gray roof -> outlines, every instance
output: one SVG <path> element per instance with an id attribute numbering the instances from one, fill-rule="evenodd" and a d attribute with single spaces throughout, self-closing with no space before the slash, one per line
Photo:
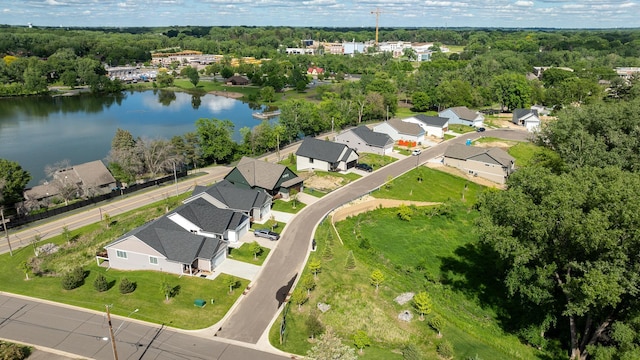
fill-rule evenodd
<path id="1" fill-rule="evenodd" d="M 463 107 L 453 107 L 449 109 L 454 112 L 460 119 L 472 121 L 476 119 L 478 116 L 478 112 L 471 110 L 466 107 L 462 106 Z"/>
<path id="2" fill-rule="evenodd" d="M 484 162 L 493 163 L 508 167 L 516 160 L 505 151 L 498 148 L 484 148 L 459 144 L 452 144 L 445 149 L 444 156 L 446 157 L 464 160 L 472 159 Z"/>
<path id="3" fill-rule="evenodd" d="M 529 114 L 532 114 L 538 117 L 538 112 L 537 110 L 529 109 L 524 109 L 520 108 L 522 109 L 516 109 L 513 111 L 512 122 L 517 123 L 519 119 Z"/>
<path id="4" fill-rule="evenodd" d="M 422 114 L 417 114 L 419 115 L 414 115 L 413 117 L 419 120 L 427 125 L 442 128 L 450 120 L 447 118 L 436 116 L 429 116 Z"/>
<path id="5" fill-rule="evenodd" d="M 258 187 L 266 189 L 274 189 L 276 185 L 286 168 L 284 165 L 262 161 L 247 157 L 242 157 L 236 168 L 242 175 L 251 187 Z"/>
<path id="6" fill-rule="evenodd" d="M 66 177 L 69 181 L 89 187 L 99 187 L 117 182 L 115 179 L 100 159 L 95 161 L 89 162 L 56 171 L 53 177 L 60 178 Z"/>
<path id="7" fill-rule="evenodd" d="M 127 238 L 131 236 L 135 237 L 163 255 L 169 260 L 187 264 L 191 263 L 198 258 L 211 259 L 218 250 L 221 244 L 221 240 L 190 233 L 175 223 L 165 216 L 154 221 L 150 222 L 124 235 L 121 239 Z"/>
<path id="8" fill-rule="evenodd" d="M 346 161 L 353 151 L 354 154 L 356 152 L 346 145 L 333 142 L 316 139 L 316 138 L 309 137 L 304 139 L 296 152 L 296 155 L 325 161 L 331 163 L 335 163 L 341 161 Z"/>
<path id="9" fill-rule="evenodd" d="M 379 133 L 375 132 L 366 126 L 362 125 L 357 127 L 350 130 L 356 135 L 362 139 L 367 145 L 379 147 L 384 147 L 395 142 L 393 140 L 389 135 L 383 133 Z"/>
<path id="10" fill-rule="evenodd" d="M 237 187 L 227 180 L 223 180 L 210 187 L 196 186 L 192 194 L 194 196 L 203 193 L 209 194 L 209 195 L 226 205 L 228 208 L 247 212 L 253 209 L 262 207 L 271 197 L 263 190 Z"/>
<path id="11" fill-rule="evenodd" d="M 183 217 L 204 231 L 216 234 L 222 234 L 229 229 L 236 229 L 242 222 L 246 220 L 247 216 L 240 212 L 227 209 L 220 209 L 212 205 L 204 199 L 199 198 L 179 207 L 169 215 L 176 213 Z"/>
<path id="12" fill-rule="evenodd" d="M 417 136 L 424 134 L 425 131 L 417 124 L 413 123 L 405 122 L 400 119 L 392 119 L 386 122 L 393 128 L 400 133 L 408 135 Z"/>

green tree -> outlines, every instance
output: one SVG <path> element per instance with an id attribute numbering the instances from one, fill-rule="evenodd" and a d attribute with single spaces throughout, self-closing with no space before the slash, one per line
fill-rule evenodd
<path id="1" fill-rule="evenodd" d="M 492 89 L 496 101 L 501 104 L 501 109 L 507 109 L 511 111 L 518 108 L 528 108 L 531 104 L 531 87 L 524 75 L 513 73 L 504 73 L 493 77 L 491 89 Z"/>
<path id="2" fill-rule="evenodd" d="M 169 297 L 171 296 L 173 289 L 172 285 L 169 282 L 166 278 L 161 281 L 160 291 L 163 294 L 165 298 L 165 302 L 169 302 Z"/>
<path id="3" fill-rule="evenodd" d="M 24 272 L 25 276 L 25 280 L 29 280 L 29 274 L 31 271 L 31 265 L 26 261 L 22 261 L 20 264 L 20 269 Z"/>
<path id="4" fill-rule="evenodd" d="M 640 248 L 640 237 L 637 233 L 637 225 L 640 221 L 640 178 L 616 168 L 590 168 L 586 167 L 556 176 L 546 169 L 525 168 L 508 179 L 508 190 L 483 195 L 479 204 L 481 216 L 478 223 L 481 242 L 500 256 L 505 273 L 504 281 L 509 294 L 517 297 L 530 306 L 554 318 L 565 322 L 570 342 L 571 359 L 586 359 L 589 355 L 588 348 L 592 346 L 604 346 L 615 352 L 615 344 L 605 340 L 614 322 L 628 322 L 631 314 L 624 310 L 638 307 L 636 292 L 640 285 L 637 270 L 640 266 L 640 258 L 628 255 Z"/>
<path id="5" fill-rule="evenodd" d="M 446 340 L 442 340 L 437 346 L 436 351 L 442 358 L 447 359 L 453 358 L 455 354 L 453 345 L 448 341 Z"/>
<path id="6" fill-rule="evenodd" d="M 414 306 L 420 315 L 420 320 L 423 321 L 424 319 L 424 315 L 431 313 L 432 309 L 432 301 L 428 293 L 423 291 L 418 293 L 414 296 L 413 301 Z"/>
<path id="7" fill-rule="evenodd" d="M 345 269 L 348 270 L 352 270 L 356 268 L 356 264 L 354 254 L 353 256 L 353 251 L 350 250 L 345 261 Z"/>
<path id="8" fill-rule="evenodd" d="M 366 332 L 362 330 L 358 330 L 353 336 L 353 342 L 357 349 L 358 348 L 360 354 L 362 354 L 365 347 L 371 345 L 371 341 Z"/>
<path id="9" fill-rule="evenodd" d="M 292 302 L 298 306 L 298 310 L 301 311 L 301 306 L 305 303 L 307 302 L 308 298 L 307 293 L 301 288 L 296 288 L 293 292 L 291 296 L 291 302 Z"/>
<path id="10" fill-rule="evenodd" d="M 101 292 L 108 290 L 109 286 L 108 282 L 104 275 L 100 273 L 99 273 L 94 281 L 94 287 L 96 291 Z"/>
<path id="11" fill-rule="evenodd" d="M 316 287 L 316 282 L 314 278 L 315 277 L 310 274 L 305 274 L 302 278 L 300 282 L 301 287 L 307 291 L 307 296 L 310 296 L 310 292 Z"/>
<path id="12" fill-rule="evenodd" d="M 69 243 L 71 242 L 71 232 L 68 227 L 67 225 L 63 226 L 61 234 L 64 239 Z"/>
<path id="13" fill-rule="evenodd" d="M 225 283 L 229 288 L 229 294 L 233 293 L 233 289 L 238 285 L 238 280 L 233 276 L 229 276 L 225 279 Z"/>
<path id="14" fill-rule="evenodd" d="M 3 185 L 2 191 L 2 195 L 0 198 L 0 206 L 12 206 L 16 203 L 22 201 L 25 187 L 31 179 L 31 175 L 26 171 L 22 169 L 19 163 L 12 161 L 0 158 L 0 181 Z"/>
<path id="15" fill-rule="evenodd" d="M 229 160 L 235 148 L 235 144 L 232 138 L 232 134 L 234 126 L 230 120 L 222 120 L 201 118 L 196 121 L 196 130 L 200 139 L 200 147 L 204 157 L 211 160 L 215 163 L 222 162 Z"/>
<path id="16" fill-rule="evenodd" d="M 174 82 L 174 76 L 165 71 L 159 71 L 156 77 L 156 83 L 158 87 L 166 87 L 173 86 Z"/>
<path id="17" fill-rule="evenodd" d="M 342 344 L 341 340 L 331 328 L 327 328 L 325 333 L 321 335 L 316 343 L 307 353 L 307 358 L 310 360 L 333 360 L 337 359 L 344 360 L 356 360 L 357 356 L 354 349 L 352 347 Z"/>
<path id="18" fill-rule="evenodd" d="M 410 343 L 405 346 L 402 350 L 403 359 L 406 360 L 422 360 L 423 358 L 419 348 L 414 344 Z"/>
<path id="19" fill-rule="evenodd" d="M 312 311 L 310 315 L 307 318 L 305 322 L 306 327 L 310 337 L 313 339 L 317 336 L 321 334 L 325 331 L 325 327 L 319 319 L 316 312 Z"/>
<path id="20" fill-rule="evenodd" d="M 249 249 L 254 256 L 254 259 L 257 259 L 257 257 L 263 250 L 259 243 L 257 241 L 253 241 L 250 245 Z"/>
<path id="21" fill-rule="evenodd" d="M 136 283 L 131 281 L 127 278 L 122 278 L 119 285 L 119 291 L 121 294 L 125 294 L 132 293 L 137 288 Z"/>
<path id="22" fill-rule="evenodd" d="M 413 93 L 411 99 L 413 107 L 411 108 L 415 111 L 420 112 L 424 112 L 428 111 L 431 107 L 431 100 L 428 94 L 424 92 L 418 91 Z"/>
<path id="23" fill-rule="evenodd" d="M 385 278 L 383 273 L 379 270 L 377 269 L 372 272 L 370 276 L 370 283 L 376 287 L 376 291 L 378 291 L 380 285 L 384 282 Z"/>
<path id="24" fill-rule="evenodd" d="M 310 259 L 308 263 L 309 270 L 314 274 L 314 278 L 317 278 L 317 275 L 320 271 L 322 267 L 322 264 L 320 260 L 318 259 Z"/>
<path id="25" fill-rule="evenodd" d="M 440 315 L 434 314 L 429 320 L 429 326 L 431 327 L 438 332 L 438 337 L 442 337 L 441 331 L 444 325 L 444 321 L 442 317 Z"/>
<path id="26" fill-rule="evenodd" d="M 180 73 L 182 76 L 186 76 L 193 85 L 194 87 L 195 88 L 199 82 L 200 78 L 199 74 L 196 68 L 190 67 L 192 66 L 188 66 L 184 68 L 183 68 Z"/>

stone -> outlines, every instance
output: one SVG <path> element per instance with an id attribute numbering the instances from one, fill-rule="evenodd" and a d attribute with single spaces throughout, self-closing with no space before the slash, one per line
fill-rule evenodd
<path id="1" fill-rule="evenodd" d="M 398 315 L 398 319 L 402 321 L 409 322 L 412 320 L 413 316 L 413 315 L 410 311 L 406 310 L 404 311 L 403 311 Z"/>
<path id="2" fill-rule="evenodd" d="M 322 313 L 324 313 L 329 310 L 331 306 L 328 304 L 323 303 L 319 303 L 318 302 L 317 307 Z"/>
<path id="3" fill-rule="evenodd" d="M 412 300 L 415 294 L 412 292 L 407 292 L 401 294 L 394 299 L 395 302 L 401 305 L 403 305 L 407 303 Z"/>

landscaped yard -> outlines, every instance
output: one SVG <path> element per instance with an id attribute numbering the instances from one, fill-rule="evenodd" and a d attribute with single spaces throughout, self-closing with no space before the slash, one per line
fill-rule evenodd
<path id="1" fill-rule="evenodd" d="M 459 124 L 452 124 L 450 125 L 449 126 L 449 130 L 461 134 L 473 132 L 477 131 L 475 127 Z"/>
<path id="2" fill-rule="evenodd" d="M 298 200 L 294 200 L 290 199 L 286 201 L 279 199 L 273 202 L 272 210 L 277 211 L 291 213 L 295 214 L 304 208 L 307 204 L 302 203 Z"/>
<path id="3" fill-rule="evenodd" d="M 230 248 L 228 257 L 234 260 L 241 261 L 261 266 L 264 262 L 266 258 L 270 251 L 270 249 L 265 247 L 261 247 L 261 251 L 254 257 L 251 247 L 251 243 L 244 243 L 238 248 Z"/>
<path id="4" fill-rule="evenodd" d="M 91 225 L 70 232 L 69 240 L 61 235 L 38 243 L 38 247 L 50 242 L 61 247 L 55 254 L 35 256 L 33 246 L 27 246 L 14 251 L 12 256 L 5 254 L 0 255 L 0 290 L 82 307 L 104 312 L 104 304 L 113 304 L 112 313 L 125 316 L 137 308 L 141 310 L 130 317 L 185 329 L 198 329 L 212 325 L 221 319 L 240 295 L 244 287 L 248 284 L 248 280 L 238 279 L 235 291 L 231 295 L 223 273 L 214 281 L 197 277 L 185 276 L 179 277 L 175 275 L 152 271 L 121 271 L 100 267 L 96 264 L 95 255 L 105 245 L 132 229 L 164 214 L 167 208 L 175 208 L 186 194 L 178 198 L 172 198 L 120 215 L 112 217 L 109 227 L 104 222 Z M 78 266 L 82 266 L 87 274 L 83 285 L 73 290 L 64 290 L 61 285 L 61 275 Z M 129 294 L 123 295 L 119 292 L 119 285 L 124 277 L 137 284 L 135 291 Z M 102 293 L 95 290 L 93 284 L 98 274 L 104 275 L 111 287 Z M 26 280 L 22 265 L 25 261 L 37 267 L 42 274 L 38 277 L 29 271 L 29 280 Z M 160 285 L 165 282 L 173 288 L 169 303 L 165 301 L 165 296 Z M 204 299 L 209 304 L 203 308 L 194 307 L 194 299 Z"/>
<path id="5" fill-rule="evenodd" d="M 363 153 L 359 158 L 358 163 L 365 163 L 371 165 L 375 171 L 382 167 L 397 161 L 397 159 L 391 156 L 384 156 L 376 154 L 368 153 Z"/>
<path id="6" fill-rule="evenodd" d="M 359 330 L 364 330 L 373 343 L 363 351 L 362 359 L 402 359 L 402 350 L 409 342 L 417 346 L 425 359 L 437 359 L 436 346 L 443 341 L 449 341 L 455 350 L 455 359 L 521 359 L 552 358 L 520 342 L 517 336 L 506 333 L 501 326 L 509 314 L 496 303 L 487 300 L 504 289 L 502 285 L 495 282 L 491 257 L 481 256 L 474 229 L 476 214 L 473 203 L 483 188 L 458 177 L 426 168 L 420 168 L 405 174 L 393 182 L 390 189 L 374 192 L 375 196 L 409 200 L 442 201 L 450 204 L 436 212 L 437 207 L 409 208 L 410 220 L 400 220 L 397 209 L 379 209 L 350 218 L 336 224 L 344 245 L 339 242 L 328 220 L 320 224 L 315 236 L 318 246 L 307 264 L 319 259 L 321 265 L 315 289 L 311 291 L 311 297 L 299 310 L 297 305 L 291 304 L 286 324 L 285 343 L 279 346 L 280 319 L 271 327 L 270 338 L 272 343 L 283 350 L 304 355 L 313 345 L 306 322 L 310 316 L 317 316 L 324 325 L 333 328 L 346 344 L 353 346 L 352 337 Z M 417 312 L 411 302 L 401 305 L 392 300 L 402 293 L 426 291 L 433 301 L 433 313 L 426 316 L 427 321 L 419 321 Z M 437 313 L 444 321 L 441 339 L 429 325 L 428 319 Z M 380 270 L 385 278 L 377 292 L 371 282 L 371 275 L 374 270 Z M 415 316 L 410 322 L 399 321 L 398 314 L 407 309 Z M 329 304 L 331 308 L 323 314 L 315 308 L 318 302 Z M 349 252 L 354 254 L 355 268 L 347 269 Z M 420 187 L 416 186 L 419 169 L 424 178 Z M 308 265 L 301 277 L 312 276 Z M 465 191 L 465 202 L 460 201 L 462 191 Z"/>

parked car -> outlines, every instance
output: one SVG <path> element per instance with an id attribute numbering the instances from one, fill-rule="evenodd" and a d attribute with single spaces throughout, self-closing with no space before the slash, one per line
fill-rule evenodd
<path id="1" fill-rule="evenodd" d="M 486 129 L 483 127 L 479 127 L 478 129 L 477 127 L 477 132 L 484 132 Z"/>
<path id="2" fill-rule="evenodd" d="M 274 241 L 278 240 L 281 236 L 279 234 L 274 232 L 267 229 L 257 229 L 253 232 L 255 236 L 265 238 Z"/>
<path id="3" fill-rule="evenodd" d="M 372 172 L 373 170 L 372 166 L 368 165 L 370 164 L 362 163 L 358 163 L 355 165 L 356 169 L 358 169 L 369 172 Z"/>
<path id="4" fill-rule="evenodd" d="M 421 154 L 421 150 L 419 149 L 414 149 L 412 152 L 412 156 L 417 156 Z"/>

